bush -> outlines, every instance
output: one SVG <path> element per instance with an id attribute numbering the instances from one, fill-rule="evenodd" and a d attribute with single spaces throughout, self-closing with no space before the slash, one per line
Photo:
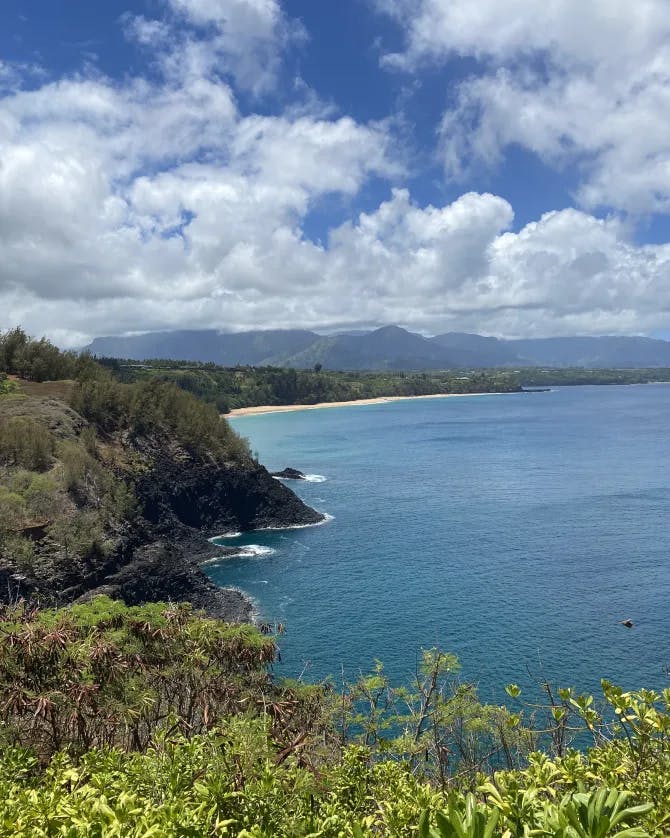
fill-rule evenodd
<path id="1" fill-rule="evenodd" d="M 192 734 L 208 730 L 225 714 L 257 712 L 273 700 L 287 701 L 272 685 L 266 666 L 274 659 L 274 642 L 249 626 L 237 627 L 195 616 L 188 606 L 151 605 L 130 607 L 102 596 L 89 603 L 60 611 L 37 612 L 23 605 L 4 607 L 0 620 L 3 653 L 0 657 L 0 728 L 11 740 L 46 755 L 66 746 L 78 751 L 94 746 L 113 745 L 128 749 L 144 749 L 162 730 Z M 285 704 L 284 714 L 291 714 L 290 703 Z"/>
<path id="2" fill-rule="evenodd" d="M 24 500 L 21 495 L 5 486 L 0 486 L 0 534 L 10 532 L 17 532 L 23 529 L 25 525 L 27 514 L 26 505 Z"/>
<path id="3" fill-rule="evenodd" d="M 51 466 L 54 450 L 54 442 L 52 434 L 46 426 L 28 417 L 13 417 L 0 420 L 0 464 L 19 467 L 35 471 L 45 470 Z"/>
<path id="4" fill-rule="evenodd" d="M 44 338 L 40 340 L 31 340 L 15 354 L 13 363 L 15 372 L 22 378 L 37 382 L 51 381 L 72 378 L 75 371 L 75 356 L 71 353 L 64 353 Z"/>
<path id="5" fill-rule="evenodd" d="M 456 658 L 433 649 L 425 653 L 414 693 L 406 689 L 385 700 L 389 689 L 381 666 L 330 703 L 330 690 L 273 681 L 267 669 L 275 655 L 274 641 L 249 626 L 231 626 L 195 615 L 188 606 L 159 604 L 130 608 L 104 597 L 59 611 L 40 611 L 23 604 L 5 606 L 0 615 L 0 835 L 228 836 L 232 838 L 531 838 L 644 838 L 667 835 L 670 825 L 670 693 L 626 692 L 603 682 L 605 700 L 620 722 L 593 715 L 593 698 L 565 690 L 553 711 L 569 706 L 596 735 L 596 744 L 584 752 L 567 751 L 561 756 L 530 752 L 519 767 L 503 771 L 485 770 L 490 731 L 473 705 L 471 691 L 444 692 L 442 680 L 454 677 Z M 457 753 L 458 743 L 478 734 L 484 735 L 475 770 L 463 772 L 455 761 L 447 777 L 435 776 L 435 744 Z M 384 724 L 403 702 L 406 728 Z M 497 707 L 510 730 L 518 715 Z M 452 730 L 460 739 L 444 740 L 439 730 Z"/>
<path id="6" fill-rule="evenodd" d="M 56 480 L 49 474 L 42 474 L 20 469 L 9 473 L 5 477 L 5 488 L 19 497 L 24 507 L 27 518 L 34 522 L 42 522 L 51 518 L 60 511 L 61 505 L 58 493 L 59 486 Z"/>
<path id="7" fill-rule="evenodd" d="M 0 396 L 5 395 L 14 391 L 15 387 L 12 381 L 10 381 L 5 373 L 0 371 Z"/>
<path id="8" fill-rule="evenodd" d="M 149 436 L 170 436 L 194 453 L 242 462 L 251 458 L 247 443 L 235 433 L 212 405 L 207 404 L 171 383 L 156 380 L 146 383 L 122 384 L 111 379 L 81 382 L 72 396 L 72 407 L 104 433 L 128 431 L 136 437 Z"/>

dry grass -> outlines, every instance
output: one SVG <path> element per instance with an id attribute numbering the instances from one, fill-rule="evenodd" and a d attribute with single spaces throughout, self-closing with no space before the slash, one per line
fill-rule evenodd
<path id="1" fill-rule="evenodd" d="M 74 386 L 74 381 L 70 380 L 51 381 L 38 383 L 24 380 L 16 380 L 21 392 L 28 396 L 42 398 L 50 398 L 68 402 Z"/>
<path id="2" fill-rule="evenodd" d="M 27 417 L 35 420 L 43 424 L 59 438 L 70 439 L 77 437 L 85 425 L 85 421 L 60 398 L 47 396 L 27 395 L 23 390 L 0 397 L 0 421 L 14 417 Z M 49 384 L 43 385 L 29 383 L 31 387 L 43 387 Z M 67 384 L 72 382 L 54 382 L 54 384 Z"/>

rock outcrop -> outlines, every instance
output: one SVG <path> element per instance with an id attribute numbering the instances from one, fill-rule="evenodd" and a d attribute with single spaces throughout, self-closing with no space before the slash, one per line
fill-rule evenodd
<path id="1" fill-rule="evenodd" d="M 302 480 L 306 479 L 306 475 L 300 471 L 291 467 L 287 467 L 281 471 L 271 473 L 271 476 L 276 478 L 285 479 Z"/>
<path id="2" fill-rule="evenodd" d="M 54 535 L 51 520 L 33 537 L 34 555 L 29 563 L 16 561 L 0 552 L 0 599 L 35 598 L 46 604 L 67 604 L 102 592 L 133 604 L 157 600 L 188 601 L 212 615 L 235 621 L 248 621 L 251 617 L 251 603 L 240 590 L 218 588 L 200 567 L 202 561 L 237 552 L 234 548 L 213 545 L 208 538 L 224 533 L 317 524 L 325 517 L 302 502 L 289 488 L 273 478 L 266 469 L 246 454 L 227 459 L 202 452 L 195 454 L 169 436 L 110 434 L 95 441 L 98 458 L 133 492 L 136 508 L 131 518 L 113 519 L 84 554 L 67 548 L 62 536 Z M 39 420 L 48 406 L 49 427 L 67 442 L 80 444 L 82 429 L 90 427 L 83 418 L 62 402 L 27 398 L 19 403 L 21 415 L 36 416 Z M 61 489 L 60 525 L 67 531 L 78 512 L 77 505 L 89 502 Z M 53 474 L 63 467 L 56 449 Z"/>

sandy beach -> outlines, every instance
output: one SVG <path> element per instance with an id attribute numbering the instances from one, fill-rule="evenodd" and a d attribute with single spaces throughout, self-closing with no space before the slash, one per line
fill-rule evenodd
<path id="1" fill-rule="evenodd" d="M 347 401 L 326 402 L 311 404 L 277 405 L 256 406 L 234 409 L 224 416 L 228 417 L 258 415 L 273 413 L 353 406 L 380 404 L 405 400 L 468 397 L 487 395 L 502 395 L 502 393 L 451 393 L 447 394 L 436 394 L 412 396 L 393 396 L 363 399 Z"/>

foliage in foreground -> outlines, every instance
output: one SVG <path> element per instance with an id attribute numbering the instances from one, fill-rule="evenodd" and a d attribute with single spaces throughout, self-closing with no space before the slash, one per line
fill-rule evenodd
<path id="1" fill-rule="evenodd" d="M 59 611 L 36 611 L 21 603 L 3 610 L 0 626 L 0 836 L 239 836 L 267 838 L 396 836 L 406 838 L 511 838 L 515 836 L 553 836 L 557 838 L 635 838 L 670 834 L 670 691 L 627 693 L 605 682 L 602 712 L 591 698 L 564 689 L 542 709 L 518 707 L 515 711 L 480 704 L 472 687 L 455 681 L 456 659 L 434 649 L 424 654 L 413 688 L 393 689 L 381 668 L 340 690 L 274 681 L 269 670 L 277 640 L 248 626 L 235 627 L 194 615 L 187 606 L 158 604 L 132 608 L 103 598 Z M 569 748 L 569 737 L 580 730 L 592 736 L 593 746 L 581 752 Z M 511 684 L 507 692 L 517 702 L 520 690 Z"/>
<path id="2" fill-rule="evenodd" d="M 528 770 L 511 776 L 497 775 L 468 792 L 457 790 L 442 794 L 394 760 L 372 761 L 367 750 L 354 746 L 316 775 L 292 761 L 279 765 L 263 724 L 257 719 L 240 718 L 224 721 L 215 734 L 159 741 L 144 753 L 92 749 L 77 760 L 59 753 L 43 772 L 29 753 L 14 748 L 4 751 L 0 795 L 0 834 L 23 836 L 50 835 L 180 836 L 189 835 L 253 836 L 259 838 L 394 836 L 423 836 L 432 838 L 539 835 L 578 838 L 637 838 L 668 833 L 652 803 L 639 803 L 636 793 L 602 786 L 603 779 L 579 780 L 601 769 L 597 762 L 575 755 L 570 762 L 537 760 Z"/>

